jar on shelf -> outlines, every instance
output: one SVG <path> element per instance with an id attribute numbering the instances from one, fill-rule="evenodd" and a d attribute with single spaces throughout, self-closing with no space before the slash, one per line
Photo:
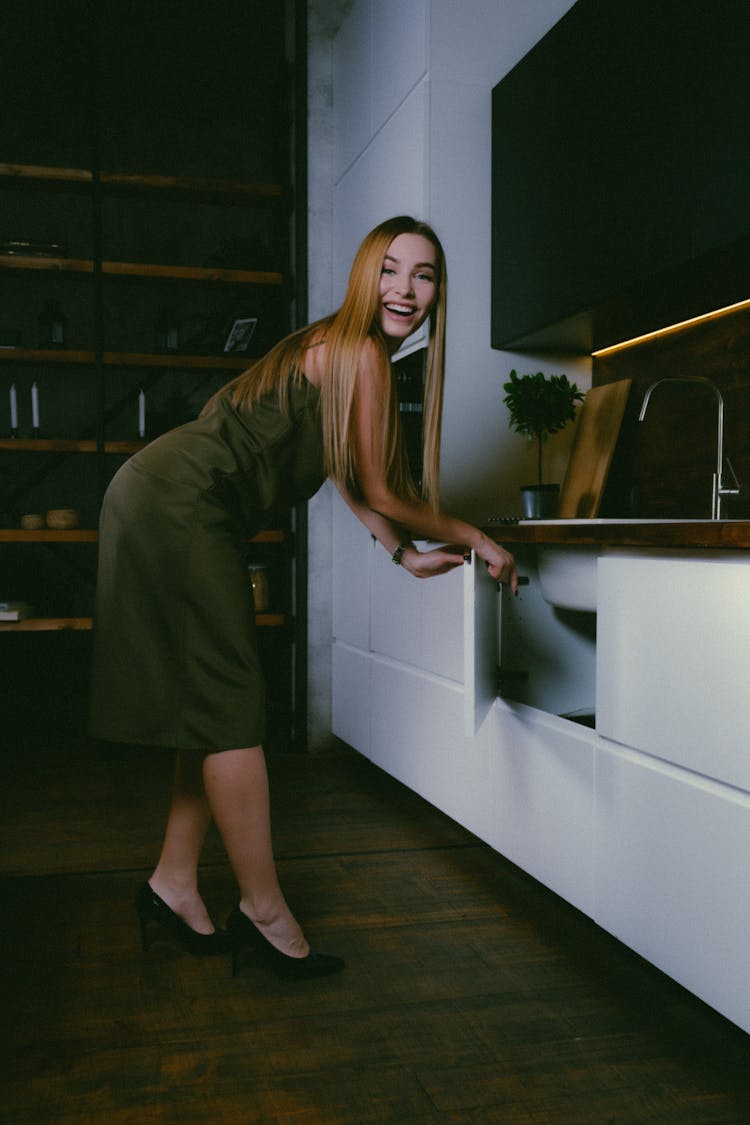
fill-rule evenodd
<path id="1" fill-rule="evenodd" d="M 51 299 L 46 301 L 41 310 L 38 319 L 38 336 L 40 348 L 59 348 L 65 346 L 66 328 L 66 319 L 60 304 L 57 300 Z"/>
<path id="2" fill-rule="evenodd" d="M 179 324 L 173 308 L 163 307 L 154 326 L 155 338 L 154 344 L 156 353 L 171 353 L 179 351 Z"/>
<path id="3" fill-rule="evenodd" d="M 255 564 L 251 564 L 248 568 L 249 577 L 252 589 L 255 609 L 255 613 L 267 613 L 270 607 L 270 591 L 267 571 L 265 565 Z"/>

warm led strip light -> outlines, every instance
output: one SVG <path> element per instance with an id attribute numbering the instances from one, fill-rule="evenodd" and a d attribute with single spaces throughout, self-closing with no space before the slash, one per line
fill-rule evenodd
<path id="1" fill-rule="evenodd" d="M 592 352 L 593 357 L 602 357 L 647 341 L 653 340 L 674 332 L 687 326 L 696 324 L 719 318 L 730 313 L 745 309 L 750 307 L 750 298 L 676 323 Z"/>

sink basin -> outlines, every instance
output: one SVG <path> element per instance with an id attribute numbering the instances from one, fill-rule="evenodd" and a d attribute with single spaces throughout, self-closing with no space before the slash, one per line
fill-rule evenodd
<path id="1" fill-rule="evenodd" d="M 546 602 L 558 608 L 592 612 L 597 612 L 597 561 L 602 549 L 596 546 L 574 546 L 546 544 L 537 550 L 537 562 L 540 590 Z"/>

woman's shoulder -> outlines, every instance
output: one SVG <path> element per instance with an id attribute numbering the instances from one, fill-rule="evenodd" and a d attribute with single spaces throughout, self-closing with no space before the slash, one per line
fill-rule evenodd
<path id="1" fill-rule="evenodd" d="M 329 359 L 330 348 L 326 333 L 313 335 L 303 347 L 299 362 L 300 370 L 309 381 L 320 388 L 325 376 Z M 386 350 L 381 342 L 372 336 L 367 336 L 360 344 L 356 364 L 359 373 L 387 372 L 389 367 Z"/>
<path id="2" fill-rule="evenodd" d="M 325 336 L 321 335 L 315 337 L 304 345 L 300 358 L 299 365 L 302 372 L 307 380 L 318 388 L 320 388 L 325 370 L 327 347 Z"/>

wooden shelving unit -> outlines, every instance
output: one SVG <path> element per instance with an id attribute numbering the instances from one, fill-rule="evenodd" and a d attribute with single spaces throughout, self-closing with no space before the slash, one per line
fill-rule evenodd
<path id="1" fill-rule="evenodd" d="M 89 169 L 29 164 L 0 163 L 0 184 L 55 191 L 96 192 L 100 203 L 106 197 L 192 201 L 201 204 L 220 204 L 232 207 L 268 208 L 277 206 L 285 194 L 281 183 L 247 182 L 101 171 L 98 175 Z M 104 278 L 123 278 L 279 289 L 285 282 L 281 271 L 175 264 L 0 252 L 0 271 L 88 276 L 100 288 Z M 106 349 L 103 335 L 94 348 L 66 347 L 57 348 L 13 347 L 0 348 L 0 370 L 11 365 L 49 369 L 92 368 L 103 379 L 107 370 L 142 369 L 152 378 L 182 372 L 226 373 L 228 378 L 247 367 L 253 357 L 233 354 L 189 354 Z M 101 436 L 97 438 L 36 437 L 0 437 L 0 454 L 28 454 L 129 456 L 144 447 L 144 440 L 112 440 Z M 64 531 L 0 528 L 0 544 L 56 544 L 97 543 L 96 529 Z M 23 631 L 84 630 L 91 627 L 90 617 L 57 617 L 31 618 L 20 622 L 0 623 L 0 631 Z M 279 628 L 290 623 L 288 612 L 258 614 L 257 624 L 267 628 Z M 255 537 L 252 543 L 283 547 L 289 542 L 283 530 L 272 530 Z"/>
<path id="2" fill-rule="evenodd" d="M 7 672 L 34 678 L 35 653 L 66 652 L 83 665 L 87 658 L 97 551 L 97 517 L 102 495 L 122 461 L 142 449 L 142 407 L 147 441 L 194 416 L 211 394 L 304 319 L 304 187 L 297 170 L 304 171 L 304 38 L 291 5 L 232 5 L 230 37 L 221 32 L 228 8 L 198 13 L 188 35 L 183 14 L 162 4 L 136 12 L 120 0 L 103 11 L 75 8 L 61 28 L 29 19 L 18 28 L 8 86 L 15 113 L 0 129 L 0 331 L 0 597 L 29 601 L 41 615 L 21 622 L 1 622 L 2 650 Z M 303 512 L 253 539 L 247 562 L 267 567 L 271 612 L 256 614 L 260 654 L 269 674 L 269 702 L 280 743 L 288 747 L 292 729 L 304 739 L 304 565 L 293 557 L 305 548 Z M 58 507 L 78 508 L 82 525 L 71 531 L 26 531 L 17 526 L 23 514 Z M 237 320 L 258 318 L 248 355 L 223 350 Z M 51 347 L 49 310 L 63 318 L 64 347 Z M 57 98 L 44 98 L 46 76 L 55 74 Z M 179 326 L 178 345 L 168 352 L 164 336 Z M 9 390 L 19 419 L 11 437 Z M 41 410 L 41 428 L 32 429 L 32 403 Z M 41 118 L 50 126 L 41 134 L 34 125 Z"/>

